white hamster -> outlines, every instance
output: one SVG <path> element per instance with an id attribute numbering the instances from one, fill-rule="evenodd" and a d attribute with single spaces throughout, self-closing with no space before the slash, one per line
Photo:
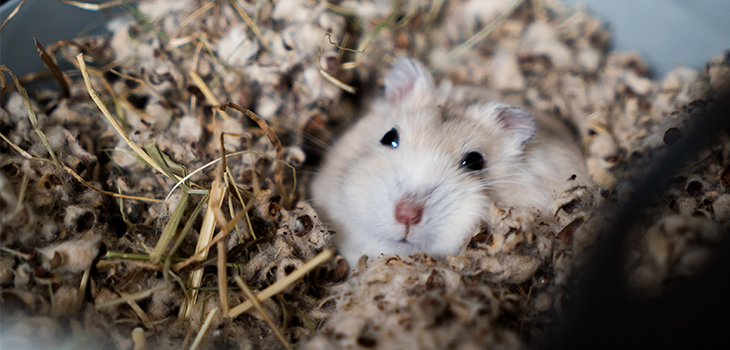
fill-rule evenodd
<path id="1" fill-rule="evenodd" d="M 353 267 L 361 255 L 375 256 L 381 253 L 410 253 L 417 250 L 436 256 L 456 254 L 477 231 L 481 222 L 489 222 L 490 208 L 494 204 L 501 208 L 512 206 L 534 207 L 545 213 L 554 194 L 568 178 L 576 174 L 581 181 L 587 180 L 584 162 L 567 128 L 559 122 L 537 118 L 525 109 L 477 99 L 469 95 L 480 95 L 478 88 L 455 87 L 448 81 L 436 87 L 430 74 L 420 62 L 401 57 L 385 78 L 385 98 L 375 102 L 370 111 L 340 138 L 327 156 L 311 187 L 314 204 L 336 230 L 336 242 L 341 253 Z"/>

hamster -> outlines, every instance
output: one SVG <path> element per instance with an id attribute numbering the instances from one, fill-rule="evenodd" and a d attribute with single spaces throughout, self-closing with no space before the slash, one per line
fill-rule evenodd
<path id="1" fill-rule="evenodd" d="M 457 253 L 479 229 L 481 222 L 488 222 L 492 205 L 534 208 L 546 213 L 553 196 L 563 183 L 574 175 L 581 181 L 587 180 L 584 162 L 569 130 L 559 121 L 537 118 L 525 109 L 480 99 L 482 94 L 478 88 L 456 87 L 447 81 L 436 87 L 430 74 L 420 62 L 402 57 L 385 77 L 384 98 L 375 102 L 370 111 L 349 129 L 332 148 L 311 185 L 313 204 L 335 229 L 338 249 L 352 267 L 362 255 L 375 256 L 384 253 L 410 254 L 418 250 L 439 257 Z"/>

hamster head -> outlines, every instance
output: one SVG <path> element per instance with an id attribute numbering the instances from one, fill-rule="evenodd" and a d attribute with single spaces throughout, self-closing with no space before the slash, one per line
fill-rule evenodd
<path id="1" fill-rule="evenodd" d="M 405 58 L 400 59 L 385 78 L 384 98 L 374 104 L 370 112 L 345 133 L 332 149 L 311 186 L 314 203 L 337 230 L 336 239 L 340 251 L 352 266 L 362 254 L 373 256 L 383 253 L 409 253 L 418 250 L 437 256 L 456 254 L 476 232 L 481 221 L 488 219 L 491 205 L 495 202 L 494 189 L 501 183 L 512 181 L 519 175 L 519 163 L 525 142 L 534 136 L 536 127 L 534 117 L 526 110 L 497 103 L 451 104 L 448 97 L 452 88 L 449 83 L 436 87 L 431 76 L 419 62 Z"/>

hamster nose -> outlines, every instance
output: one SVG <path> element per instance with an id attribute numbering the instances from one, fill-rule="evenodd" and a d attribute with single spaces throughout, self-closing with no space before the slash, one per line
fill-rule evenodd
<path id="1" fill-rule="evenodd" d="M 400 223 L 408 226 L 417 224 L 421 221 L 422 217 L 423 210 L 423 206 L 417 203 L 411 201 L 401 200 L 396 204 L 395 209 L 395 215 L 396 221 Z"/>

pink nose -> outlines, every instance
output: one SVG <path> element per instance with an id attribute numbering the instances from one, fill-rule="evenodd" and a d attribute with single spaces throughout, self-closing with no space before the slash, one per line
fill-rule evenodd
<path id="1" fill-rule="evenodd" d="M 396 204 L 395 211 L 395 215 L 396 221 L 400 223 L 408 226 L 417 224 L 421 221 L 422 217 L 423 210 L 423 206 L 417 203 L 410 201 L 405 200 L 401 200 Z"/>

